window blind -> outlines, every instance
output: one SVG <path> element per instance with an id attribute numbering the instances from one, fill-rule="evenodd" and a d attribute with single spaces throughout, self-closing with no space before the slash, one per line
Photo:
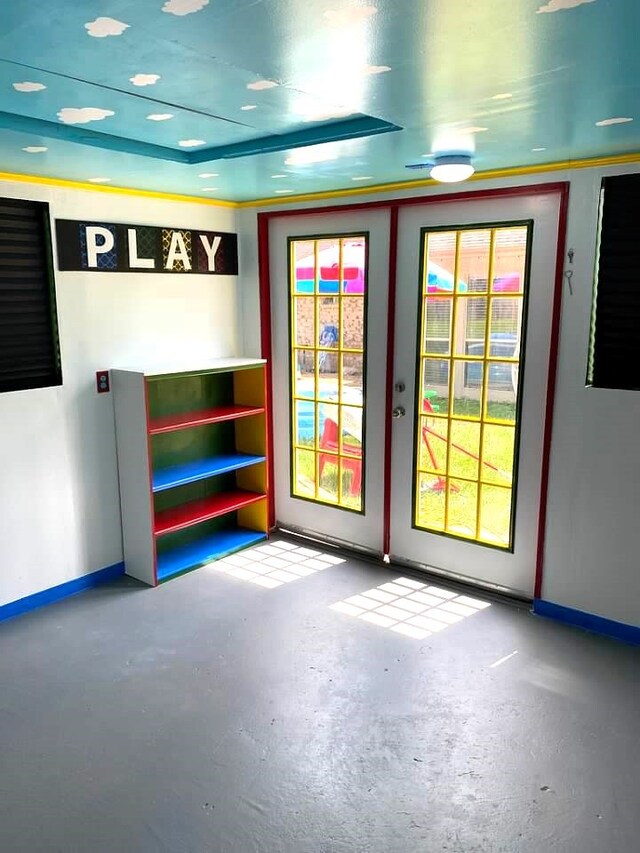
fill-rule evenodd
<path id="1" fill-rule="evenodd" d="M 604 178 L 601 187 L 597 254 L 596 261 L 588 376 L 588 384 L 603 388 L 640 390 L 640 174 Z"/>
<path id="2" fill-rule="evenodd" d="M 0 392 L 30 389 L 62 384 L 50 236 L 48 204 L 38 202 L 0 198 Z"/>

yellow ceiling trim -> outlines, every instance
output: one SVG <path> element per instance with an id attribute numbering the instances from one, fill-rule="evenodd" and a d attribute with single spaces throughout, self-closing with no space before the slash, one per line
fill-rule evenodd
<path id="1" fill-rule="evenodd" d="M 252 201 L 238 203 L 238 207 L 262 207 L 331 199 L 361 196 L 376 193 L 396 192 L 426 187 L 443 187 L 442 183 L 437 182 L 430 178 L 374 185 L 355 189 L 351 188 L 301 195 L 289 195 L 285 198 L 265 198 Z M 536 165 L 506 168 L 475 173 L 470 181 L 484 181 L 503 178 L 527 176 L 567 170 L 632 164 L 640 162 L 640 152 L 636 153 L 587 159 L 562 161 Z"/>
<path id="2" fill-rule="evenodd" d="M 0 181 L 8 181 L 89 191 L 162 200 L 205 205 L 209 206 L 229 208 L 235 208 L 239 206 L 238 202 L 214 199 L 156 191 L 106 185 L 40 176 L 0 172 Z"/>
<path id="3" fill-rule="evenodd" d="M 380 184 L 356 188 L 346 188 L 323 192 L 295 195 L 289 195 L 285 198 L 264 198 L 240 202 L 116 186 L 22 174 L 0 172 L 0 181 L 15 182 L 161 200 L 232 209 L 257 207 L 278 206 L 301 202 L 360 197 L 376 193 L 402 192 L 413 189 L 429 188 L 443 185 L 429 178 Z M 469 180 L 473 182 L 536 175 L 558 171 L 634 164 L 640 162 L 640 152 L 578 160 L 570 160 L 478 172 Z"/>

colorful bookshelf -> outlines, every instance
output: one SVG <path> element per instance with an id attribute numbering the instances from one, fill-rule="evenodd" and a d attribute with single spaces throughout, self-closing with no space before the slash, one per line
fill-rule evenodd
<path id="1" fill-rule="evenodd" d="M 255 543 L 268 537 L 268 479 L 264 360 L 222 359 L 193 369 L 176 371 L 112 370 L 125 563 L 126 573 L 153 586 Z"/>

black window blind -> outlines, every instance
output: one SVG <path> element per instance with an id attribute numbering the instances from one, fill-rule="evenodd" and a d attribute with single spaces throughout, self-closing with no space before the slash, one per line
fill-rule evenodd
<path id="1" fill-rule="evenodd" d="M 62 384 L 51 248 L 48 204 L 38 202 L 0 198 L 0 392 L 30 389 Z"/>
<path id="2" fill-rule="evenodd" d="M 597 387 L 617 389 L 640 390 L 640 174 L 604 178 L 601 187 L 598 244 L 596 263 L 588 383 Z"/>

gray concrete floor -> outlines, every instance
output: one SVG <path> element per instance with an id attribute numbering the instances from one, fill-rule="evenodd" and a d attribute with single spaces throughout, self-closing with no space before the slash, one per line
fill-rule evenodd
<path id="1" fill-rule="evenodd" d="M 353 559 L 272 589 L 206 568 L 151 590 L 125 579 L 0 625 L 0 850 L 72 853 L 344 853 L 440 853 L 547 853 L 631 853 L 640 844 L 640 659 L 639 650 L 530 616 L 525 606 L 496 603 L 439 632 L 418 639 L 331 609 L 330 605 L 407 573 Z"/>

